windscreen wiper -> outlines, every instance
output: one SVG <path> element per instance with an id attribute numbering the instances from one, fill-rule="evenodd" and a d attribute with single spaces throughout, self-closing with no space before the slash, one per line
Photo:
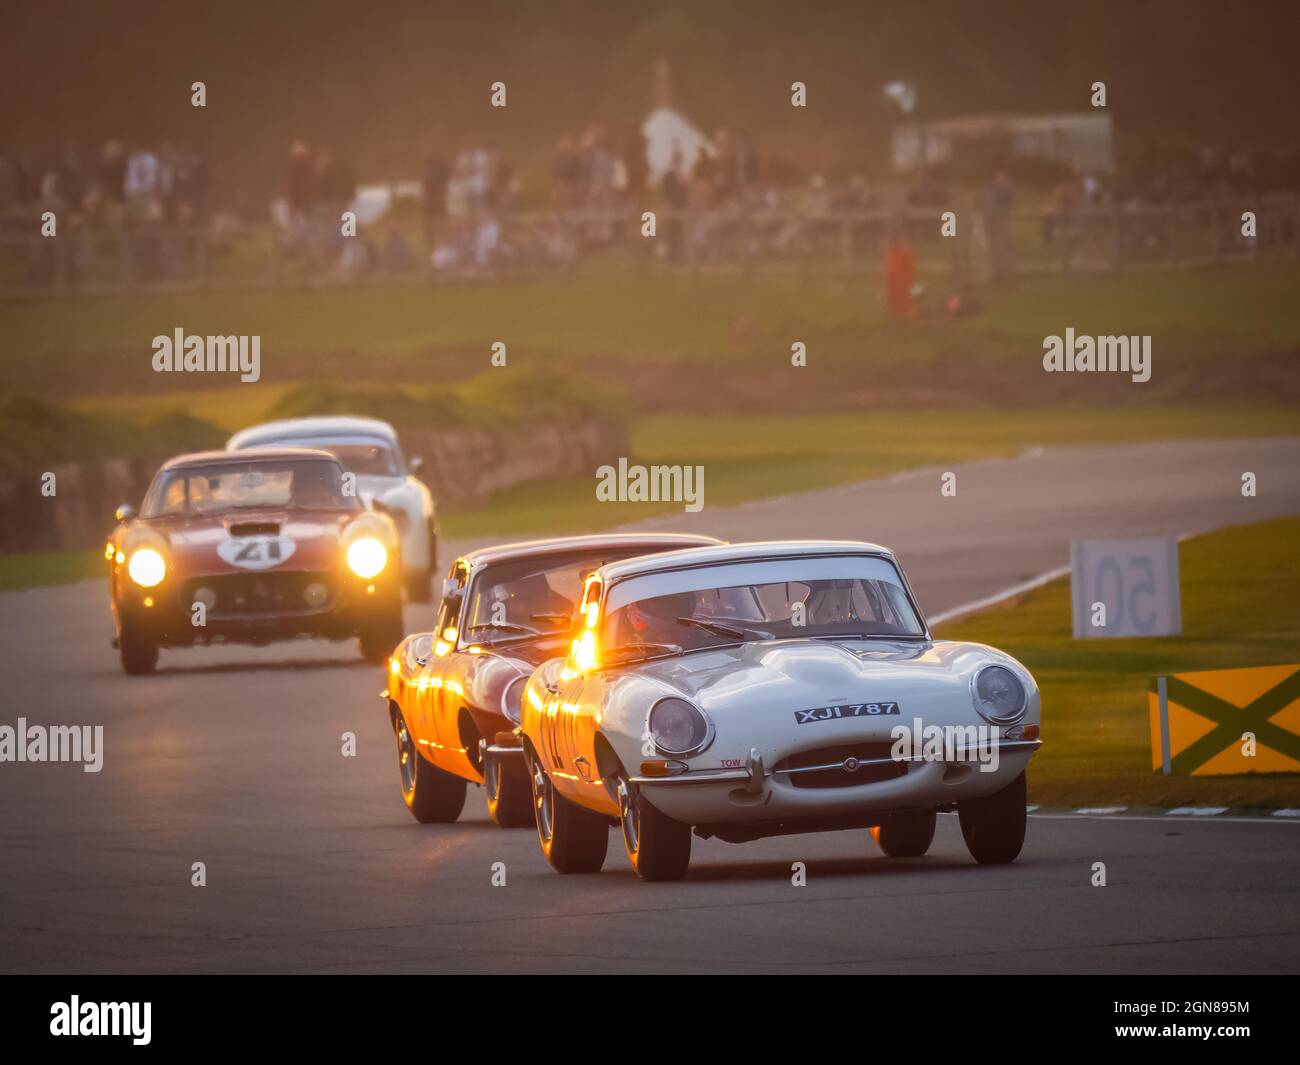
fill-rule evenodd
<path id="1" fill-rule="evenodd" d="M 496 629 L 504 631 L 514 631 L 527 634 L 539 634 L 539 631 L 529 626 L 508 622 L 500 623 L 484 623 L 471 626 L 467 631 L 472 632 L 481 631 L 487 629 Z"/>
<path id="2" fill-rule="evenodd" d="M 638 651 L 645 652 L 655 650 L 662 654 L 684 654 L 684 649 L 681 645 L 665 643 L 642 643 L 640 644 L 628 644 L 604 650 L 602 654 L 602 658 L 626 652 Z M 657 656 L 648 654 L 647 657 L 653 657 Z"/>
<path id="3" fill-rule="evenodd" d="M 693 617 L 680 617 L 676 619 L 679 624 L 697 627 L 716 635 L 732 639 L 743 641 L 755 636 L 761 639 L 775 639 L 771 634 L 757 630 L 749 630 L 719 622 Z"/>

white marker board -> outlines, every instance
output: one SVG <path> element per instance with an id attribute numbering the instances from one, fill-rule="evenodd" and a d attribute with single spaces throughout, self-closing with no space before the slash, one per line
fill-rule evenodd
<path id="1" fill-rule="evenodd" d="M 1071 542 L 1071 585 L 1073 632 L 1074 638 L 1093 638 L 1176 635 L 1181 633 L 1181 619 L 1177 541 L 1175 537 L 1151 537 L 1138 539 L 1080 540 Z M 1105 625 L 1094 624 L 1097 602 L 1105 605 Z"/>

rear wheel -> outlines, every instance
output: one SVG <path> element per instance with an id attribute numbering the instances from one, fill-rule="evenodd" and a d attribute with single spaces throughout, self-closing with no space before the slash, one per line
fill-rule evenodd
<path id="1" fill-rule="evenodd" d="M 668 817 L 647 801 L 639 789 L 620 777 L 618 787 L 622 834 L 626 852 L 634 870 L 641 879 L 651 881 L 680 880 L 687 872 L 691 850 L 691 826 Z"/>
<path id="2" fill-rule="evenodd" d="M 121 620 L 118 644 L 120 663 L 124 672 L 129 675 L 145 675 L 154 671 L 159 657 L 159 649 L 157 643 L 142 632 L 125 618 Z"/>
<path id="3" fill-rule="evenodd" d="M 980 864 L 1002 864 L 1011 862 L 1018 856 L 1022 848 L 1026 831 L 1027 815 L 1026 803 L 1027 795 L 1026 775 L 1023 771 L 1013 781 L 998 791 L 986 797 L 965 801 L 958 804 L 958 813 L 963 836 L 970 853 Z"/>
<path id="4" fill-rule="evenodd" d="M 903 811 L 885 816 L 879 825 L 871 828 L 871 835 L 886 856 L 897 858 L 922 856 L 928 851 L 935 833 L 937 817 L 935 809 Z"/>
<path id="5" fill-rule="evenodd" d="M 464 780 L 436 767 L 419 752 L 402 716 L 399 711 L 395 722 L 399 775 L 403 800 L 413 816 L 421 823 L 447 823 L 456 821 L 462 809 L 465 798 L 466 784 Z"/>
<path id="6" fill-rule="evenodd" d="M 485 751 L 483 758 L 484 788 L 488 812 L 492 820 L 501 827 L 526 827 L 534 822 L 530 782 L 524 776 L 510 773 L 502 764 L 500 758 Z"/>
<path id="7" fill-rule="evenodd" d="M 609 824 L 605 818 L 575 804 L 558 794 L 540 762 L 533 760 L 530 775 L 535 821 L 542 850 L 549 863 L 560 873 L 596 873 L 602 868 L 608 849 Z"/>

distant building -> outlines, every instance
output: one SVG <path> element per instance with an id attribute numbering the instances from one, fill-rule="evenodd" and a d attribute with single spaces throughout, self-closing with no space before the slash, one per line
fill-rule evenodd
<path id="1" fill-rule="evenodd" d="M 1084 171 L 1109 172 L 1113 170 L 1111 116 L 1104 112 L 1037 115 L 984 115 L 906 123 L 894 129 L 891 158 L 896 169 L 906 171 L 972 156 L 986 158 L 999 153 L 1015 158 L 1040 159 L 1075 166 Z"/>

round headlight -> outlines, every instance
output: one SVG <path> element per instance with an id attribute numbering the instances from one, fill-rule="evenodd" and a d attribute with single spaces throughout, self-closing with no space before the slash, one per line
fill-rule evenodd
<path id="1" fill-rule="evenodd" d="M 512 681 L 504 690 L 501 702 L 502 711 L 507 718 L 516 724 L 520 724 L 522 709 L 522 699 L 527 680 L 527 678 L 521 676 Z"/>
<path id="2" fill-rule="evenodd" d="M 973 692 L 976 709 L 986 719 L 997 724 L 1004 724 L 1017 720 L 1023 713 L 1026 706 L 1026 690 L 1019 678 L 1009 669 L 995 664 L 979 670 L 974 680 Z"/>
<path id="3" fill-rule="evenodd" d="M 326 603 L 329 597 L 329 591 L 326 585 L 320 582 L 311 582 L 303 588 L 302 593 L 305 604 L 314 609 L 318 609 Z"/>
<path id="4" fill-rule="evenodd" d="M 373 578 L 381 572 L 387 563 L 388 551 L 380 541 L 371 537 L 363 537 L 352 543 L 347 551 L 347 562 L 350 569 L 358 576 L 364 579 Z"/>
<path id="5" fill-rule="evenodd" d="M 137 550 L 132 554 L 128 563 L 128 574 L 134 582 L 143 587 L 153 587 L 161 583 L 166 574 L 166 563 L 158 551 L 148 547 Z"/>
<path id="6" fill-rule="evenodd" d="M 665 698 L 654 705 L 649 714 L 648 726 L 651 737 L 658 749 L 665 754 L 678 755 L 694 754 L 704 749 L 712 741 L 713 731 L 711 723 L 701 710 L 685 700 L 674 698 Z"/>

